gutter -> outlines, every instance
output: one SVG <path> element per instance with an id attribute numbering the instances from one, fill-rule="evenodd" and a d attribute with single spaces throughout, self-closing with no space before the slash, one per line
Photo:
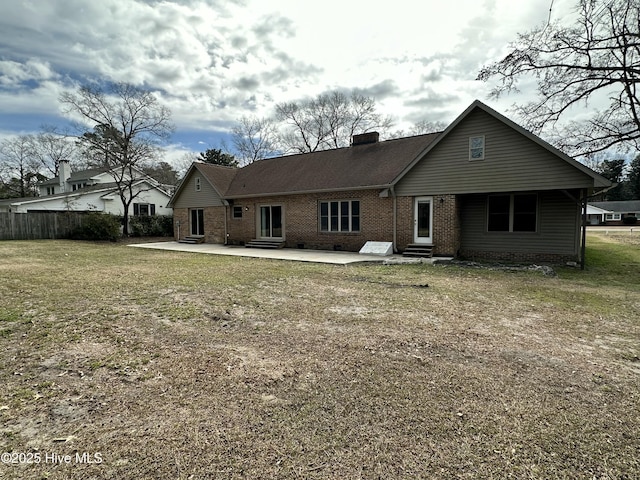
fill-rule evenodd
<path id="1" fill-rule="evenodd" d="M 231 199 L 233 200 L 238 199 L 257 198 L 277 196 L 287 196 L 309 194 L 355 191 L 379 190 L 390 188 L 391 184 L 385 184 L 383 185 L 372 185 L 352 187 L 345 187 L 328 189 L 312 190 L 291 191 L 281 192 L 273 192 L 254 194 L 230 195 L 224 195 L 225 200 Z"/>

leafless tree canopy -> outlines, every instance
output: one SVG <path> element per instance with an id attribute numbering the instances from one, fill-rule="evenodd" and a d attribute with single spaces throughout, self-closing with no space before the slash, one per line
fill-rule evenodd
<path id="1" fill-rule="evenodd" d="M 36 134 L 29 136 L 31 154 L 34 160 L 38 162 L 45 175 L 54 177 L 58 175 L 58 169 L 60 160 L 66 160 L 70 161 L 76 158 L 77 147 L 72 138 L 60 131 L 55 126 L 45 127 Z"/>
<path id="2" fill-rule="evenodd" d="M 159 103 L 157 99 L 152 93 L 124 83 L 112 84 L 107 91 L 89 86 L 81 87 L 77 93 L 64 92 L 59 98 L 65 107 L 65 113 L 80 115 L 84 121 L 82 131 L 84 136 L 83 141 L 106 154 L 100 160 L 106 162 L 106 166 L 134 164 L 145 161 L 161 141 L 168 139 L 173 131 L 170 111 Z M 87 137 L 86 134 L 95 133 L 96 129 L 100 131 L 100 135 Z"/>
<path id="3" fill-rule="evenodd" d="M 354 91 L 349 95 L 339 91 L 335 91 L 326 94 L 322 94 L 308 101 L 281 103 L 276 106 L 276 119 L 285 125 L 279 137 L 281 149 L 286 153 L 303 153 L 348 146 L 353 135 L 375 130 L 386 130 L 390 128 L 392 122 L 389 118 L 377 113 L 374 99 L 360 94 Z"/>
<path id="4" fill-rule="evenodd" d="M 500 81 L 491 94 L 495 97 L 517 90 L 519 80 L 534 77 L 537 83 L 538 100 L 515 108 L 529 129 L 537 133 L 555 131 L 555 144 L 576 154 L 585 154 L 603 151 L 614 146 L 620 148 L 640 148 L 640 103 L 637 90 L 640 80 L 640 10 L 637 0 L 580 0 L 578 4 L 579 21 L 573 26 L 564 26 L 560 22 L 550 23 L 523 34 L 510 46 L 511 52 L 501 60 L 484 67 L 477 78 L 486 81 L 496 77 Z M 587 105 L 594 110 L 589 118 L 581 122 L 559 123 L 574 105 Z"/>
<path id="5" fill-rule="evenodd" d="M 0 145 L 0 196 L 5 197 L 20 197 L 33 196 L 37 194 L 37 182 L 45 178 L 39 172 L 41 167 L 32 155 L 32 137 L 28 135 L 22 135 L 17 137 L 4 140 Z"/>
<path id="6" fill-rule="evenodd" d="M 278 154 L 277 141 L 277 131 L 274 121 L 270 119 L 243 116 L 233 128 L 232 133 L 232 140 L 241 164 L 246 165 L 258 160 L 273 156 Z"/>
<path id="7" fill-rule="evenodd" d="M 413 126 L 406 131 L 402 129 L 391 132 L 388 136 L 388 138 L 398 138 L 441 132 L 445 130 L 448 124 L 442 121 L 437 121 L 421 120 L 413 125 Z"/>

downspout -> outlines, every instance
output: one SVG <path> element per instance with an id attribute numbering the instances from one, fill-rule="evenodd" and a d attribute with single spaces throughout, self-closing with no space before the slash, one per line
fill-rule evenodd
<path id="1" fill-rule="evenodd" d="M 223 200 L 223 204 L 225 208 L 224 223 L 224 245 L 228 245 L 228 235 L 229 237 L 228 229 L 227 218 L 229 211 L 229 203 L 227 200 Z"/>
<path id="2" fill-rule="evenodd" d="M 397 245 L 397 199 L 394 188 L 393 184 L 389 189 L 391 193 L 393 200 L 393 239 L 392 237 L 393 245 L 393 252 L 396 253 L 398 252 Z"/>

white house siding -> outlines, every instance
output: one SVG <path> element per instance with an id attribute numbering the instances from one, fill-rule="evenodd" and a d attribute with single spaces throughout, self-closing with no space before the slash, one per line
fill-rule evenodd
<path id="1" fill-rule="evenodd" d="M 85 191 L 79 190 L 68 196 L 39 197 L 32 200 L 23 200 L 9 207 L 13 213 L 25 213 L 29 211 L 95 211 L 119 215 L 123 215 L 123 206 L 117 192 L 105 191 Z M 156 189 L 143 192 L 134 199 L 134 203 L 147 203 L 156 205 L 155 210 L 156 215 L 172 215 L 172 209 L 167 207 L 170 196 Z M 131 205 L 129 215 L 133 215 L 133 209 Z"/>

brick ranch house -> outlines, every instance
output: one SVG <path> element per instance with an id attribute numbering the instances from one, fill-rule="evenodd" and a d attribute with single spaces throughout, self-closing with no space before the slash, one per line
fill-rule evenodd
<path id="1" fill-rule="evenodd" d="M 587 197 L 594 192 L 612 186 L 609 181 L 479 101 L 475 101 L 443 132 L 384 141 L 379 141 L 376 132 L 354 136 L 351 147 L 261 160 L 239 169 L 194 162 L 169 204 L 174 210 L 175 239 L 196 236 L 207 242 L 245 245 L 256 239 L 275 241 L 286 247 L 358 251 L 366 241 L 393 242 L 394 250 L 401 253 L 412 245 L 432 246 L 433 254 L 480 259 L 560 263 L 581 260 L 584 238 L 581 228 Z"/>

